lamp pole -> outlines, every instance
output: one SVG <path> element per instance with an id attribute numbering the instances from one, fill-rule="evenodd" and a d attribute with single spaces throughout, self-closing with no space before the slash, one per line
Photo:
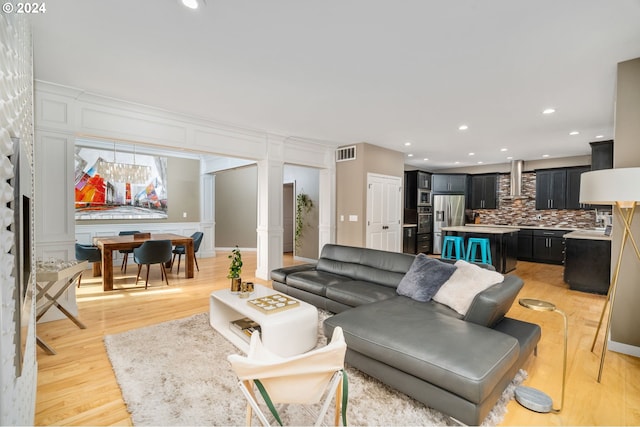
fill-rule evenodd
<path id="1" fill-rule="evenodd" d="M 562 374 L 562 384 L 560 405 L 558 409 L 553 408 L 553 400 L 545 393 L 532 387 L 522 386 L 518 386 L 515 391 L 515 397 L 518 402 L 525 407 L 533 411 L 546 413 L 549 412 L 559 413 L 563 408 L 565 392 L 566 378 L 567 353 L 568 331 L 568 320 L 566 314 L 552 303 L 542 300 L 527 298 L 519 299 L 519 304 L 524 307 L 536 311 L 550 311 L 558 313 L 563 317 L 564 327 L 563 373 Z"/>

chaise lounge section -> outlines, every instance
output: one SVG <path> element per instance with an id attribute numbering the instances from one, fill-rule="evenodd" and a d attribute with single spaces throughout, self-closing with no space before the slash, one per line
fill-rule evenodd
<path id="1" fill-rule="evenodd" d="M 347 363 L 400 391 L 468 425 L 480 425 L 518 370 L 534 350 L 540 338 L 540 329 L 538 325 L 504 317 L 523 285 L 522 279 L 512 275 L 476 294 L 464 315 L 449 307 L 433 300 L 423 302 L 398 294 L 398 286 L 414 262 L 415 256 L 339 245 L 325 245 L 317 264 L 307 264 L 277 269 L 271 272 L 273 288 L 337 314 L 324 321 L 324 334 L 329 337 L 337 326 L 342 327 L 348 348 L 346 359 Z"/>

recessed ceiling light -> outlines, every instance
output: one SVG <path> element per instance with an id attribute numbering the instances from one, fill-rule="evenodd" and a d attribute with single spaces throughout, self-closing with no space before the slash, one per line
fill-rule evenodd
<path id="1" fill-rule="evenodd" d="M 408 154 L 408 157 L 413 157 L 413 154 Z"/>
<path id="2" fill-rule="evenodd" d="M 507 159 L 507 160 L 511 160 L 514 158 L 512 156 L 508 156 Z"/>
<path id="3" fill-rule="evenodd" d="M 455 161 L 454 164 L 459 164 L 460 162 L 459 161 Z"/>
<path id="4" fill-rule="evenodd" d="M 579 135 L 579 131 L 572 131 L 568 134 L 571 136 Z"/>
<path id="5" fill-rule="evenodd" d="M 427 158 L 422 159 L 425 161 L 426 161 L 430 160 Z"/>
<path id="6" fill-rule="evenodd" d="M 478 161 L 477 164 L 482 164 L 485 162 L 481 161 Z"/>
<path id="7" fill-rule="evenodd" d="M 407 146 L 411 146 L 411 142 L 405 142 L 404 145 Z"/>
<path id="8" fill-rule="evenodd" d="M 555 113 L 556 110 L 553 108 L 547 108 L 541 113 L 548 115 L 548 114 L 552 114 Z"/>
<path id="9" fill-rule="evenodd" d="M 506 148 L 501 148 L 500 150 L 501 152 L 505 152 L 509 150 Z"/>
<path id="10" fill-rule="evenodd" d="M 202 3 L 203 5 L 202 0 L 181 0 L 181 3 L 185 6 L 191 9 L 197 9 Z"/>
<path id="11" fill-rule="evenodd" d="M 543 158 L 547 158 L 550 156 L 547 154 L 542 155 Z"/>
<path id="12" fill-rule="evenodd" d="M 602 138 L 605 136 L 603 135 L 596 135 L 595 138 Z"/>
<path id="13" fill-rule="evenodd" d="M 468 153 L 469 156 L 473 156 L 476 154 L 473 152 Z"/>
<path id="14" fill-rule="evenodd" d="M 462 124 L 464 125 L 461 125 L 457 128 L 462 131 L 464 130 L 467 130 L 468 129 L 468 125 Z"/>

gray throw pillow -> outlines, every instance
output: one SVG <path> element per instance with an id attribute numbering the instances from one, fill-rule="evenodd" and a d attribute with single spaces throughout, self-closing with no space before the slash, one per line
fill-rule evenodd
<path id="1" fill-rule="evenodd" d="M 456 269 L 454 265 L 430 258 L 423 254 L 418 254 L 414 260 L 409 270 L 401 280 L 397 288 L 397 294 L 406 296 L 418 301 L 427 302 L 435 295 L 443 284 L 449 279 Z"/>

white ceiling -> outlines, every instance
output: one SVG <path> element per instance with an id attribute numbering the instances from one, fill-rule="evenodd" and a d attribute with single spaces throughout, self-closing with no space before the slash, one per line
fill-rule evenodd
<path id="1" fill-rule="evenodd" d="M 195 11 L 184 8 L 177 0 L 58 0 L 46 3 L 47 13 L 32 16 L 36 79 L 72 86 L 99 94 L 244 127 L 339 144 L 366 142 L 415 155 L 405 162 L 429 170 L 469 165 L 507 162 L 507 156 L 527 160 L 590 154 L 589 141 L 613 138 L 616 63 L 640 57 L 640 0 L 268 0 L 207 0 L 206 6 Z M 553 115 L 540 114 L 547 106 L 558 110 Z M 464 132 L 457 129 L 463 123 L 470 127 Z M 576 129 L 580 135 L 569 136 Z"/>

